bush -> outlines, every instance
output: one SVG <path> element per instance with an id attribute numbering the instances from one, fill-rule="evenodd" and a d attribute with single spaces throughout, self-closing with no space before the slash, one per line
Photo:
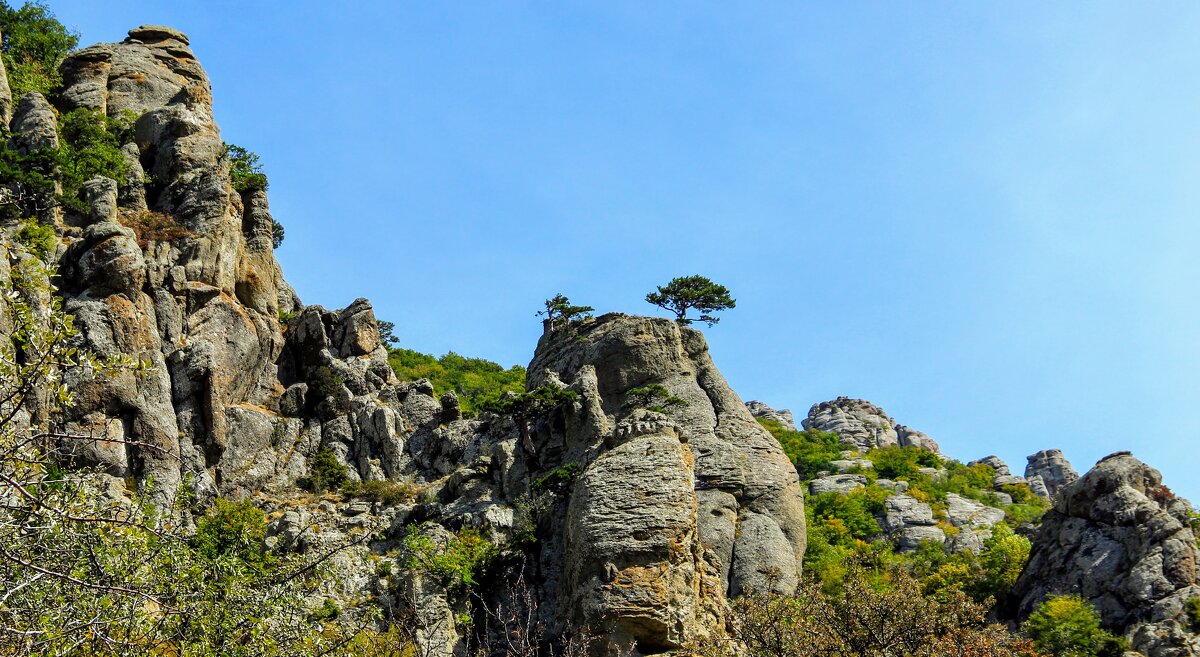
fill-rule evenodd
<path id="1" fill-rule="evenodd" d="M 403 381 L 411 381 L 424 378 L 429 380 L 438 395 L 453 390 L 459 397 L 462 411 L 468 416 L 476 414 L 487 402 L 496 400 L 506 392 L 523 393 L 526 383 L 526 368 L 516 365 L 506 369 L 496 363 L 482 359 L 464 357 L 452 351 L 439 358 L 408 349 L 389 349 L 389 361 L 398 378 Z"/>
<path id="2" fill-rule="evenodd" d="M 196 533 L 192 540 L 193 546 L 202 557 L 212 560 L 233 556 L 254 570 L 261 571 L 270 563 L 265 544 L 265 514 L 248 500 L 232 501 L 218 497 L 213 508 L 197 522 Z"/>
<path id="3" fill-rule="evenodd" d="M 884 502 L 888 492 L 873 485 L 845 494 L 832 492 L 813 495 L 808 498 L 806 506 L 811 507 L 815 521 L 825 528 L 829 541 L 834 544 L 847 544 L 853 539 L 862 540 L 880 535 L 882 531 L 875 517 L 884 513 Z"/>
<path id="4" fill-rule="evenodd" d="M 78 46 L 79 35 L 63 26 L 43 2 L 27 2 L 19 9 L 13 9 L 5 3 L 0 3 L 0 32 L 3 36 L 0 49 L 14 100 L 29 91 L 36 91 L 48 96 L 52 96 L 63 83 L 58 68 L 65 55 Z"/>
<path id="5" fill-rule="evenodd" d="M 224 143 L 224 152 L 230 166 L 230 179 L 233 187 L 240 195 L 268 189 L 268 181 L 261 165 L 259 156 L 255 153 L 237 145 Z"/>
<path id="6" fill-rule="evenodd" d="M 319 493 L 330 491 L 337 491 L 347 484 L 348 478 L 346 467 L 340 463 L 332 449 L 327 446 L 319 449 L 310 463 L 309 476 L 301 483 L 312 492 Z"/>
<path id="7" fill-rule="evenodd" d="M 317 622 L 333 621 L 339 617 L 341 612 L 339 607 L 334 600 L 330 598 L 326 598 L 321 606 L 309 616 L 310 620 Z"/>
<path id="8" fill-rule="evenodd" d="M 115 128 L 111 120 L 99 111 L 83 108 L 79 108 L 60 117 L 59 128 L 62 139 L 57 155 L 57 162 L 63 188 L 61 201 L 65 207 L 78 214 L 85 214 L 89 209 L 78 195 L 83 183 L 97 176 L 109 177 L 121 185 L 125 185 L 127 165 L 114 132 Z"/>
<path id="9" fill-rule="evenodd" d="M 350 497 L 388 505 L 410 503 L 416 500 L 421 489 L 411 482 L 384 481 L 375 480 L 363 482 L 348 481 L 341 486 L 341 492 Z"/>
<path id="10" fill-rule="evenodd" d="M 1184 605 L 1185 616 L 1192 632 L 1200 632 L 1200 597 L 1192 597 L 1187 600 Z"/>
<path id="11" fill-rule="evenodd" d="M 574 461 L 555 468 L 545 475 L 536 479 L 531 483 L 530 490 L 534 492 L 546 491 L 558 495 L 564 494 L 577 476 L 582 470 L 582 465 Z"/>
<path id="12" fill-rule="evenodd" d="M 1096 609 L 1078 596 L 1065 595 L 1050 598 L 1039 605 L 1023 624 L 1022 629 L 1031 637 L 1038 648 L 1056 657 L 1121 657 L 1126 648 L 1124 640 L 1102 629 L 1100 623 L 1100 616 Z"/>
<path id="13" fill-rule="evenodd" d="M 832 470 L 831 461 L 840 459 L 842 449 L 837 434 L 813 429 L 806 429 L 802 431 L 791 431 L 786 429 L 776 421 L 761 418 L 757 421 L 777 439 L 785 453 L 795 466 L 802 481 L 811 481 L 819 472 Z"/>
<path id="14" fill-rule="evenodd" d="M 668 407 L 681 406 L 687 406 L 687 401 L 671 394 L 665 386 L 656 383 L 641 387 L 632 388 L 625 393 L 628 398 L 627 405 L 643 408 L 665 414 Z"/>
<path id="15" fill-rule="evenodd" d="M 323 399 L 336 396 L 341 390 L 344 385 L 344 379 L 327 366 L 322 366 L 314 370 L 312 378 L 310 382 L 310 391 L 314 394 L 316 399 Z"/>
<path id="16" fill-rule="evenodd" d="M 1011 591 L 1030 556 L 1031 546 L 1029 539 L 1014 533 L 1012 529 L 1001 521 L 992 527 L 992 534 L 984 543 L 984 547 L 979 559 L 983 572 L 979 582 L 974 588 L 978 600 L 989 596 L 1000 599 Z"/>
<path id="17" fill-rule="evenodd" d="M 923 467 L 941 467 L 940 458 L 931 451 L 915 447 L 888 446 L 883 448 L 872 450 L 867 453 L 867 458 L 872 461 L 875 471 L 879 477 L 890 479 L 911 481 L 923 477 L 918 470 Z"/>
<path id="18" fill-rule="evenodd" d="M 499 553 L 497 547 L 477 530 L 469 528 L 459 530 L 443 543 L 437 542 L 423 531 L 423 526 L 408 526 L 403 542 L 404 558 L 402 562 L 406 569 L 435 577 L 446 587 L 460 590 L 477 585 L 482 573 Z"/>
<path id="19" fill-rule="evenodd" d="M 36 219 L 28 218 L 21 222 L 17 235 L 17 241 L 27 248 L 29 252 L 44 262 L 48 262 L 54 254 L 59 243 L 59 237 L 54 227 L 41 224 Z"/>
<path id="20" fill-rule="evenodd" d="M 146 210 L 140 211 L 124 211 L 119 216 L 120 223 L 130 228 L 134 231 L 138 245 L 145 250 L 151 242 L 172 242 L 194 234 L 192 231 L 180 225 L 174 217 L 168 214 Z"/>

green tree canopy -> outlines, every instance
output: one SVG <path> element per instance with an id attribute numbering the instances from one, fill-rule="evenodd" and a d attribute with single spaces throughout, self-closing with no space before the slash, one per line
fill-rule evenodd
<path id="1" fill-rule="evenodd" d="M 677 322 L 688 326 L 693 320 L 687 317 L 687 311 L 694 309 L 700 312 L 699 320 L 712 326 L 720 320 L 711 313 L 735 307 L 736 303 L 725 286 L 720 285 L 703 276 L 694 275 L 674 278 L 665 286 L 658 286 L 657 291 L 647 294 L 646 301 L 675 313 Z"/>
<path id="2" fill-rule="evenodd" d="M 68 29 L 56 19 L 52 11 L 43 3 L 35 0 L 15 9 L 7 3 L 0 2 L 0 50 L 14 99 L 27 92 L 36 91 L 46 95 L 52 94 L 63 83 L 58 68 L 65 55 L 77 47 L 80 35 Z"/>

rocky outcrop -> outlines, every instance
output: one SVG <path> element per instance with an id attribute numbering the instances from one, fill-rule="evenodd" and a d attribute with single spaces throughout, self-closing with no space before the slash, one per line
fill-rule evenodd
<path id="1" fill-rule="evenodd" d="M 1059 490 L 1078 479 L 1078 474 L 1064 456 L 1060 449 L 1050 449 L 1037 452 L 1027 457 L 1028 462 L 1025 471 L 1025 477 L 1034 493 L 1053 501 Z"/>
<path id="2" fill-rule="evenodd" d="M 1050 595 L 1079 594 L 1098 608 L 1106 627 L 1124 631 L 1136 650 L 1150 657 L 1182 657 L 1200 654 L 1200 637 L 1185 631 L 1186 622 L 1180 615 L 1186 600 L 1200 595 L 1200 549 L 1189 523 L 1190 503 L 1174 496 L 1162 483 L 1160 473 L 1123 451 L 1102 459 L 1091 472 L 1060 489 L 1053 509 L 1046 514 L 1032 547 L 1031 557 L 1014 588 L 1022 618 Z"/>
<path id="3" fill-rule="evenodd" d="M 882 519 L 881 526 L 886 535 L 892 539 L 900 551 L 909 551 L 917 549 L 922 542 L 944 543 L 946 539 L 945 532 L 938 525 L 931 507 L 906 494 L 897 494 L 888 497 L 885 502 L 885 513 Z"/>
<path id="4" fill-rule="evenodd" d="M 749 589 L 791 592 L 797 585 L 805 544 L 803 491 L 794 468 L 772 436 L 759 425 L 713 365 L 702 334 L 670 321 L 610 314 L 580 324 L 576 331 L 547 331 L 529 368 L 529 386 L 566 384 L 579 394 L 576 413 L 566 419 L 560 435 L 546 435 L 533 445 L 541 458 L 584 464 L 568 505 L 558 599 L 565 615 L 604 629 L 611 647 L 629 646 L 641 653 L 656 653 L 704 638 L 721 624 L 727 597 Z M 627 390 L 658 383 L 686 402 L 663 414 L 636 407 Z"/>
<path id="5" fill-rule="evenodd" d="M 834 400 L 820 403 L 811 407 L 807 417 L 802 423 L 804 428 L 836 433 L 843 444 L 863 452 L 873 449 L 897 445 L 917 447 L 935 452 L 939 450 L 937 443 L 923 433 L 898 424 L 879 407 L 865 400 L 839 397 Z"/>
<path id="6" fill-rule="evenodd" d="M 759 418 L 773 421 L 778 423 L 785 429 L 791 431 L 796 431 L 797 429 L 793 416 L 790 410 L 785 409 L 781 410 L 776 410 L 761 401 L 753 400 L 745 403 L 747 408 L 755 418 Z"/>

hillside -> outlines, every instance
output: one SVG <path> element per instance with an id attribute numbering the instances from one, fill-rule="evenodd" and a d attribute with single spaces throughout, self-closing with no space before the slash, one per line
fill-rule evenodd
<path id="1" fill-rule="evenodd" d="M 871 402 L 842 398 L 814 404 L 799 428 L 790 413 L 738 398 L 713 362 L 703 333 L 680 322 L 615 313 L 547 323 L 524 371 L 450 353 L 439 359 L 389 345 L 366 298 L 336 310 L 302 303 L 273 255 L 283 230 L 270 213 L 266 182 L 250 154 L 222 142 L 207 75 L 178 29 L 142 25 L 121 42 L 65 51 L 55 79 L 15 97 L 0 68 L 0 118 L 10 130 L 0 182 L 5 191 L 0 438 L 0 655 L 215 655 L 946 655 L 1118 654 L 1127 647 L 1147 657 L 1200 655 L 1200 550 L 1192 506 L 1163 486 L 1158 472 L 1125 454 L 1112 455 L 1080 478 L 1056 449 L 1032 454 L 1022 477 L 986 453 L 964 463 L 942 454 L 933 438 L 897 422 Z"/>

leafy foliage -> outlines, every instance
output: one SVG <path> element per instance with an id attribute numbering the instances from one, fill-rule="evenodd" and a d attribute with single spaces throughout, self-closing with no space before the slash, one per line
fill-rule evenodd
<path id="1" fill-rule="evenodd" d="M 393 322 L 382 320 L 377 320 L 377 326 L 379 331 L 381 342 L 386 346 L 390 348 L 399 342 L 398 338 L 394 336 L 395 325 Z"/>
<path id="2" fill-rule="evenodd" d="M 570 462 L 562 465 L 551 470 L 546 474 L 536 479 L 531 482 L 530 489 L 535 492 L 546 491 L 559 495 L 565 494 L 574 480 L 582 470 L 582 465 L 576 462 Z"/>
<path id="3" fill-rule="evenodd" d="M 436 577 L 447 587 L 459 589 L 476 586 L 483 571 L 498 553 L 497 547 L 477 530 L 470 528 L 461 529 L 444 541 L 435 540 L 424 526 L 411 525 L 407 528 L 403 541 L 403 564 L 406 569 Z"/>
<path id="4" fill-rule="evenodd" d="M 230 165 L 230 179 L 234 190 L 241 194 L 251 193 L 266 190 L 268 186 L 267 178 L 262 168 L 259 155 L 242 147 L 232 144 L 224 143 L 224 153 Z"/>
<path id="5" fill-rule="evenodd" d="M 918 469 L 925 467 L 931 467 L 935 468 L 941 466 L 941 459 L 932 451 L 909 446 L 890 446 L 882 448 L 871 450 L 865 455 L 871 461 L 878 476 L 887 479 L 911 481 L 922 476 Z"/>
<path id="6" fill-rule="evenodd" d="M 594 308 L 590 306 L 573 305 L 565 295 L 558 294 L 552 298 L 544 301 L 545 309 L 537 312 L 535 316 L 544 316 L 550 323 L 551 327 L 556 329 L 569 327 L 574 323 L 586 318 L 590 318 Z"/>
<path id="7" fill-rule="evenodd" d="M 1200 632 L 1200 597 L 1192 597 L 1185 601 L 1184 608 L 1185 617 L 1190 627 L 1193 632 Z"/>
<path id="8" fill-rule="evenodd" d="M 814 520 L 826 530 L 829 542 L 836 544 L 848 544 L 855 540 L 861 540 L 880 535 L 882 531 L 875 517 L 884 513 L 884 501 L 888 495 L 887 491 L 875 486 L 868 486 L 843 494 L 835 492 L 824 493 L 808 496 L 807 505 L 811 507 Z"/>
<path id="9" fill-rule="evenodd" d="M 851 566 L 841 587 L 833 591 L 823 590 L 819 582 L 809 580 L 793 597 L 754 591 L 738 599 L 733 606 L 733 633 L 745 644 L 747 657 L 815 657 L 838 656 L 873 657 L 942 657 L 953 654 L 968 657 L 1036 657 L 1040 654 L 1026 641 L 987 621 L 987 609 L 959 591 L 935 596 L 924 595 L 915 579 L 901 572 L 893 574 L 887 586 L 878 587 L 869 569 L 858 564 Z M 718 642 L 699 648 L 702 655 L 728 654 Z"/>
<path id="10" fill-rule="evenodd" d="M 192 543 L 199 555 L 210 560 L 217 560 L 223 557 L 235 557 L 252 568 L 262 571 L 271 563 L 265 547 L 265 514 L 247 499 L 236 501 L 219 498 L 208 514 L 199 519 Z"/>
<path id="11" fill-rule="evenodd" d="M 1049 598 L 1038 606 L 1021 627 L 1032 637 L 1038 648 L 1056 657 L 1121 657 L 1127 647 L 1124 640 L 1101 628 L 1099 612 L 1079 596 L 1066 595 Z"/>
<path id="12" fill-rule="evenodd" d="M 626 391 L 627 405 L 640 408 L 644 408 L 661 413 L 666 413 L 668 408 L 678 406 L 687 406 L 687 401 L 671 394 L 669 390 L 661 384 L 654 383 L 641 387 L 636 387 Z"/>
<path id="13" fill-rule="evenodd" d="M 24 3 L 18 10 L 5 3 L 0 3 L 0 32 L 3 36 L 0 49 L 13 97 L 17 98 L 30 91 L 36 91 L 50 97 L 63 83 L 58 68 L 65 55 L 78 46 L 79 35 L 68 29 L 57 20 L 51 10 L 43 2 L 33 1 Z"/>
<path id="14" fill-rule="evenodd" d="M 525 388 L 525 368 L 515 365 L 507 369 L 493 362 L 483 359 L 465 357 L 453 352 L 448 353 L 440 358 L 407 349 L 389 349 L 389 362 L 399 379 L 409 381 L 424 378 L 429 380 L 438 394 L 452 390 L 458 395 L 464 414 L 475 414 L 489 402 L 496 400 L 506 392 L 522 393 Z"/>
<path id="15" fill-rule="evenodd" d="M 665 286 L 658 286 L 657 291 L 647 294 L 646 301 L 675 313 L 677 322 L 687 326 L 694 321 L 687 317 L 687 311 L 694 309 L 700 312 L 698 319 L 712 326 L 720 320 L 711 313 L 735 307 L 736 303 L 726 287 L 717 284 L 704 276 L 694 275 L 674 278 Z"/>
<path id="16" fill-rule="evenodd" d="M 247 502 L 220 501 L 191 534 L 179 520 L 188 513 L 189 497 L 184 494 L 155 508 L 139 496 L 115 503 L 111 495 L 98 495 L 106 475 L 85 470 L 65 470 L 70 447 L 93 438 L 56 431 L 63 409 L 73 403 L 75 390 L 63 381 L 126 370 L 135 375 L 149 367 L 127 357 L 102 359 L 75 346 L 76 332 L 50 282 L 53 273 L 36 259 L 12 259 L 12 276 L 0 293 L 0 304 L 9 318 L 9 340 L 0 340 L 0 500 L 0 582 L 8 582 L 0 609 L 0 652 L 16 657 L 59 655 L 126 655 L 138 657 L 185 654 L 206 657 L 264 657 L 328 654 L 351 637 L 342 629 L 313 627 L 301 603 L 306 577 L 320 577 L 322 559 L 270 558 L 263 547 L 263 515 Z M 35 397 L 41 412 L 29 426 L 17 419 Z M 131 450 L 156 450 L 153 445 L 129 444 Z M 154 493 L 153 482 L 145 481 L 142 491 Z"/>
<path id="17" fill-rule="evenodd" d="M 320 448 L 314 456 L 310 464 L 308 477 L 302 483 L 310 490 L 318 493 L 341 490 L 349 480 L 346 467 L 339 461 L 331 448 L 326 446 Z"/>
<path id="18" fill-rule="evenodd" d="M 274 249 L 279 249 L 285 238 L 285 227 L 277 220 L 273 218 L 271 219 L 272 225 L 272 245 Z"/>
<path id="19" fill-rule="evenodd" d="M 795 466 L 802 481 L 811 481 L 819 472 L 832 470 L 831 461 L 841 458 L 842 447 L 836 434 L 815 429 L 807 429 L 800 431 L 789 431 L 776 421 L 759 417 L 758 422 L 778 440 L 785 453 Z"/>
<path id="20" fill-rule="evenodd" d="M 17 235 L 17 240 L 33 254 L 44 262 L 49 262 L 50 258 L 54 254 L 59 241 L 57 231 L 51 226 L 44 225 L 32 218 L 27 218 L 21 222 Z"/>
<path id="21" fill-rule="evenodd" d="M 108 177 L 123 185 L 126 181 L 126 164 L 115 133 L 123 127 L 98 111 L 85 108 L 80 108 L 63 115 L 59 123 L 61 143 L 57 156 L 58 169 L 63 188 L 61 199 L 64 206 L 78 214 L 87 213 L 87 207 L 78 195 L 83 183 L 97 176 Z"/>
<path id="22" fill-rule="evenodd" d="M 335 396 L 339 393 L 345 382 L 341 375 L 335 372 L 329 366 L 320 366 L 314 371 L 310 381 L 310 390 L 317 400 Z"/>
<path id="23" fill-rule="evenodd" d="M 421 490 L 417 485 L 407 481 L 374 480 L 365 482 L 347 481 L 340 487 L 343 494 L 350 497 L 388 505 L 394 505 L 413 502 L 418 496 Z"/>

